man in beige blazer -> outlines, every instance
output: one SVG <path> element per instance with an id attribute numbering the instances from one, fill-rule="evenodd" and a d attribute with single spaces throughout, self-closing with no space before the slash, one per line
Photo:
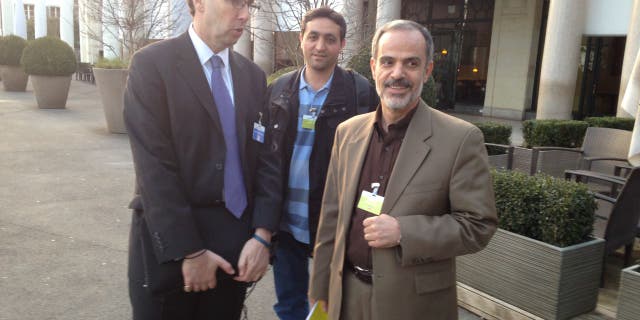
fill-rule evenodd
<path id="1" fill-rule="evenodd" d="M 381 101 L 377 111 L 352 118 L 341 124 L 337 130 L 323 199 L 309 294 L 311 302 L 317 301 L 327 309 L 330 319 L 447 319 L 457 319 L 455 257 L 479 251 L 486 245 L 496 229 L 497 221 L 491 178 L 482 134 L 475 126 L 430 108 L 420 98 L 421 88 L 432 72 L 433 42 L 428 30 L 419 24 L 404 20 L 397 20 L 386 24 L 377 31 L 373 38 L 371 67 Z"/>

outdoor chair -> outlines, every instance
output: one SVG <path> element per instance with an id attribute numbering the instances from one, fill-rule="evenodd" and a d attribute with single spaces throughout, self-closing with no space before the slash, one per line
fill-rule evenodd
<path id="1" fill-rule="evenodd" d="M 624 245 L 624 265 L 628 266 L 631 262 L 634 243 L 639 231 L 640 209 L 640 166 L 632 169 L 626 179 L 620 177 L 584 170 L 567 170 L 564 177 L 570 181 L 574 176 L 575 181 L 583 182 L 585 178 L 599 180 L 605 183 L 621 186 L 619 193 L 613 197 L 595 192 L 593 193 L 597 200 L 599 205 L 596 214 L 596 220 L 594 223 L 594 236 L 605 239 L 605 257 Z"/>
<path id="2" fill-rule="evenodd" d="M 76 80 L 86 81 L 91 83 L 95 83 L 95 82 L 92 69 L 92 65 L 90 63 L 86 63 L 80 62 L 82 63 L 78 63 L 78 64 L 75 76 Z"/>
<path id="3" fill-rule="evenodd" d="M 488 151 L 496 150 L 504 150 L 503 154 L 488 155 L 489 163 L 492 167 L 499 169 L 507 170 L 511 170 L 513 165 L 514 147 L 510 145 L 497 144 L 493 143 L 484 143 Z"/>
<path id="4" fill-rule="evenodd" d="M 531 174 L 539 172 L 543 172 L 554 176 L 561 177 L 564 171 L 568 169 L 578 169 L 595 171 L 608 174 L 613 174 L 615 164 L 621 163 L 626 164 L 628 152 L 630 144 L 632 132 L 618 129 L 594 127 L 588 127 L 581 148 L 542 147 L 534 147 L 532 151 L 531 170 Z"/>

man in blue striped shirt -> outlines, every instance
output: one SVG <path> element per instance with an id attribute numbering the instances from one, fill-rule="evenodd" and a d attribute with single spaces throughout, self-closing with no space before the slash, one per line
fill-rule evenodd
<path id="1" fill-rule="evenodd" d="M 378 99 L 375 90 L 366 79 L 357 73 L 340 68 L 337 63 L 340 52 L 345 44 L 346 24 L 344 18 L 332 9 L 324 7 L 308 11 L 302 19 L 300 41 L 306 66 L 282 76 L 271 84 L 265 144 L 259 160 L 256 187 L 256 202 L 254 215 L 268 215 L 277 209 L 281 214 L 280 230 L 276 235 L 274 260 L 273 264 L 277 302 L 274 308 L 281 320 L 305 319 L 309 310 L 307 296 L 309 275 L 308 270 L 309 257 L 313 249 L 324 185 L 336 128 L 338 124 L 355 115 L 376 109 Z"/>

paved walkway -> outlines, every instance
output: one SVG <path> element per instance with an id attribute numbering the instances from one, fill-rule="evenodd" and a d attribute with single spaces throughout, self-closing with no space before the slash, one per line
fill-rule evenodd
<path id="1" fill-rule="evenodd" d="M 131 212 L 126 208 L 133 190 L 134 174 L 127 135 L 108 134 L 95 85 L 73 80 L 66 110 L 46 110 L 38 109 L 30 86 L 25 93 L 0 92 L 0 320 L 27 319 L 130 319 L 126 274 L 127 242 Z M 258 285 L 247 301 L 249 319 L 267 320 L 276 318 L 272 310 L 274 299 L 272 274 L 268 274 Z M 478 318 L 461 309 L 461 320 Z"/>

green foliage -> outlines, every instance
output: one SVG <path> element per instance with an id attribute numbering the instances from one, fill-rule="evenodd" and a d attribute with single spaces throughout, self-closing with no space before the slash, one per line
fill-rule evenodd
<path id="1" fill-rule="evenodd" d="M 20 59 L 22 55 L 23 51 L 27 44 L 26 40 L 18 36 L 12 35 L 0 37 L 0 65 L 20 66 Z"/>
<path id="2" fill-rule="evenodd" d="M 588 117 L 583 120 L 588 123 L 590 127 L 599 127 L 619 129 L 623 130 L 632 131 L 634 126 L 634 118 L 606 117 Z"/>
<path id="3" fill-rule="evenodd" d="M 73 74 L 76 70 L 76 59 L 73 49 L 65 42 L 57 38 L 51 37 L 42 37 L 29 42 L 23 53 L 21 62 L 26 73 L 33 75 L 56 76 L 64 76 Z"/>
<path id="4" fill-rule="evenodd" d="M 370 81 L 372 85 L 376 86 L 374 80 L 372 77 L 370 64 L 371 54 L 371 46 L 364 46 L 364 48 L 357 54 L 352 57 L 348 62 L 347 67 L 352 69 L 362 75 Z M 437 97 L 436 82 L 431 75 L 423 87 L 421 97 L 429 106 L 435 107 L 437 102 Z"/>
<path id="5" fill-rule="evenodd" d="M 115 58 L 111 59 L 101 58 L 95 65 L 96 68 L 111 69 L 128 69 L 129 63 L 128 61 L 125 61 L 119 58 Z"/>
<path id="6" fill-rule="evenodd" d="M 523 130 L 524 146 L 528 148 L 536 146 L 549 146 L 573 148 L 580 147 L 582 143 L 588 125 L 586 121 L 568 120 L 527 120 L 523 122 Z"/>
<path id="7" fill-rule="evenodd" d="M 267 77 L 267 85 L 269 85 L 275 80 L 279 77 L 289 72 L 297 69 L 299 67 L 294 66 L 290 66 L 278 70 L 271 74 Z"/>
<path id="8" fill-rule="evenodd" d="M 587 241 L 593 232 L 594 213 L 597 205 L 593 196 L 585 184 L 568 181 L 541 174 L 530 176 L 523 173 L 511 171 L 500 171 L 492 170 L 493 182 L 500 228 L 557 246 L 564 247 Z"/>
<path id="9" fill-rule="evenodd" d="M 484 136 L 485 142 L 490 143 L 501 144 L 506 145 L 510 145 L 510 137 L 512 133 L 512 125 L 504 124 L 496 122 L 489 121 L 487 122 L 478 122 L 472 123 L 475 125 L 481 130 Z M 489 155 L 503 154 L 507 151 L 503 148 L 491 147 L 487 147 Z"/>
<path id="10" fill-rule="evenodd" d="M 434 107 L 436 106 L 437 100 L 437 96 L 436 83 L 432 75 L 430 75 L 427 81 L 424 85 L 422 90 L 421 97 L 429 106 Z"/>
<path id="11" fill-rule="evenodd" d="M 347 64 L 347 67 L 352 69 L 360 74 L 369 80 L 373 85 L 374 81 L 372 77 L 370 65 L 371 51 L 370 46 L 364 46 L 359 53 L 351 57 L 351 58 Z"/>

